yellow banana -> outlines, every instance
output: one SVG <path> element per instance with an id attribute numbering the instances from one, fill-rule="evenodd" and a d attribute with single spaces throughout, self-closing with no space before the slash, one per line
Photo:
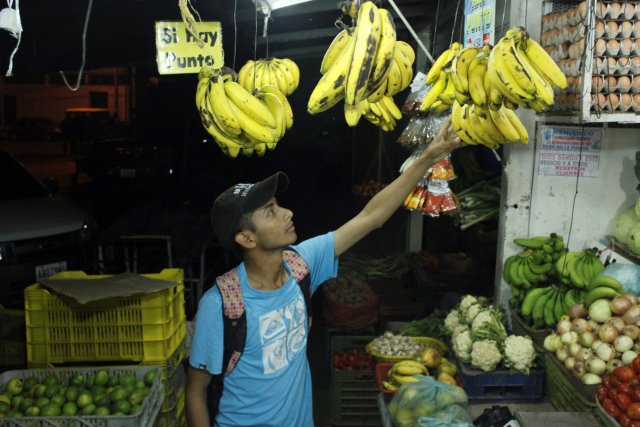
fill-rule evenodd
<path id="1" fill-rule="evenodd" d="M 288 58 L 284 58 L 278 59 L 276 61 L 283 72 L 287 78 L 291 77 L 291 81 L 293 82 L 293 90 L 297 89 L 300 79 L 300 73 L 299 68 L 296 63 L 292 60 Z"/>
<path id="2" fill-rule="evenodd" d="M 448 83 L 448 77 L 447 73 L 441 72 L 438 79 L 425 95 L 419 107 L 420 111 L 427 111 L 431 106 L 437 99 L 438 95 L 443 92 L 446 87 Z"/>
<path id="3" fill-rule="evenodd" d="M 452 109 L 452 124 L 454 131 L 459 138 L 464 142 L 469 145 L 475 145 L 479 144 L 463 129 L 461 122 L 462 118 L 462 106 L 458 102 L 454 102 Z"/>
<path id="4" fill-rule="evenodd" d="M 451 106 L 447 104 L 440 100 L 436 100 L 431 106 L 429 110 L 431 112 L 436 113 L 440 113 L 448 110 Z"/>
<path id="5" fill-rule="evenodd" d="M 344 98 L 344 82 L 346 78 L 352 55 L 355 45 L 355 38 L 352 37 L 347 46 L 342 52 L 340 56 L 322 77 L 315 87 L 309 99 L 307 109 L 308 113 L 313 115 L 327 110 Z"/>
<path id="6" fill-rule="evenodd" d="M 522 88 L 526 93 L 535 95 L 537 90 L 530 68 L 527 64 L 523 63 L 521 56 L 518 54 L 519 50 L 516 46 L 514 38 L 510 37 L 503 37 L 493 49 L 497 49 L 495 60 L 497 61 L 496 67 L 498 72 L 503 68 L 513 77 L 518 87 Z M 503 82 L 507 79 L 500 76 Z"/>
<path id="7" fill-rule="evenodd" d="M 376 102 L 378 101 L 384 96 L 387 89 L 387 82 L 385 78 L 380 85 L 374 90 L 371 93 L 367 98 L 367 101 L 372 102 Z"/>
<path id="8" fill-rule="evenodd" d="M 535 64 L 531 63 L 529 59 L 524 52 L 517 48 L 514 43 L 513 48 L 516 57 L 523 66 L 526 67 L 527 72 L 530 76 L 536 90 L 536 98 L 550 106 L 554 104 L 554 92 L 552 87 L 539 72 Z"/>
<path id="9" fill-rule="evenodd" d="M 216 118 L 216 122 L 220 124 L 221 129 L 226 133 L 232 135 L 239 135 L 241 132 L 241 128 L 235 115 L 231 108 L 230 103 L 225 93 L 224 84 L 222 78 L 219 76 L 215 76 L 212 80 L 209 86 L 209 94 L 210 110 Z"/>
<path id="10" fill-rule="evenodd" d="M 287 128 L 287 124 L 284 107 L 281 102 L 278 96 L 272 93 L 261 90 L 257 95 L 259 99 L 263 101 L 276 120 L 276 127 L 274 130 L 278 140 L 283 137 Z M 263 88 L 268 86 L 266 84 Z"/>
<path id="11" fill-rule="evenodd" d="M 260 90 L 261 93 L 269 93 L 275 95 L 278 99 L 282 105 L 284 109 L 284 114 L 286 122 L 286 129 L 291 128 L 293 123 L 293 114 L 291 106 L 287 98 L 279 89 L 274 86 L 270 85 L 264 85 Z"/>
<path id="12" fill-rule="evenodd" d="M 384 96 L 383 96 L 380 101 L 384 106 L 386 109 L 395 120 L 400 120 L 402 117 L 402 113 L 401 111 L 394 102 L 392 97 Z"/>
<path id="13" fill-rule="evenodd" d="M 242 130 L 250 136 L 260 142 L 268 143 L 272 143 L 276 141 L 275 127 L 269 127 L 257 122 L 254 118 L 246 113 L 235 103 L 230 103 L 232 109 L 235 113 Z M 259 99 L 253 98 L 263 106 L 271 118 L 273 118 L 272 114 L 264 104 Z M 274 123 L 275 125 L 275 118 Z"/>
<path id="14" fill-rule="evenodd" d="M 516 130 L 519 136 L 518 141 L 524 144 L 528 144 L 528 133 L 525 127 L 517 115 L 512 110 L 504 108 L 504 112 L 505 114 L 511 124 Z"/>
<path id="15" fill-rule="evenodd" d="M 425 83 L 428 84 L 434 83 L 438 78 L 441 72 L 441 70 L 447 66 L 462 47 L 461 43 L 455 42 L 438 57 L 429 70 L 427 74 Z"/>
<path id="16" fill-rule="evenodd" d="M 212 136 L 218 146 L 228 155 L 233 158 L 237 157 L 242 147 L 237 141 L 227 135 L 218 128 L 209 109 L 209 94 L 207 90 L 202 97 L 201 105 L 198 108 L 203 126 L 208 133 Z"/>
<path id="17" fill-rule="evenodd" d="M 398 65 L 401 72 L 402 81 L 400 90 L 406 89 L 410 84 L 413 78 L 413 70 L 412 65 L 402 51 L 398 50 L 394 55 L 394 60 Z"/>
<path id="18" fill-rule="evenodd" d="M 344 111 L 345 119 L 347 123 L 350 127 L 355 127 L 359 121 L 359 120 L 363 113 L 364 109 L 364 104 L 362 101 L 354 105 L 350 105 L 344 102 Z"/>
<path id="19" fill-rule="evenodd" d="M 475 104 L 470 104 L 467 109 L 468 113 L 468 117 L 472 128 L 476 135 L 480 138 L 480 142 L 484 145 L 490 148 L 497 148 L 499 145 L 499 143 L 493 140 L 490 135 L 486 132 L 482 125 L 475 109 Z"/>
<path id="20" fill-rule="evenodd" d="M 479 52 L 478 48 L 469 46 L 461 50 L 456 56 L 452 62 L 452 75 L 456 80 L 455 84 L 460 84 L 460 87 L 456 86 L 456 88 L 459 92 L 466 93 L 469 91 L 468 74 L 469 66 Z"/>
<path id="21" fill-rule="evenodd" d="M 372 69 L 369 78 L 369 84 L 378 87 L 386 77 L 389 72 L 390 63 L 394 55 L 396 43 L 396 30 L 392 15 L 387 9 L 379 8 L 379 12 L 381 20 L 381 31 Z"/>
<path id="22" fill-rule="evenodd" d="M 348 70 L 344 88 L 345 92 L 345 102 L 350 105 L 355 105 L 365 98 L 364 94 L 367 88 L 368 81 L 380 36 L 381 28 L 381 19 L 377 6 L 371 1 L 367 1 L 362 3 L 358 12 L 357 23 L 354 35 L 355 45 Z"/>
<path id="23" fill-rule="evenodd" d="M 262 77 L 260 83 L 261 84 L 256 87 L 256 90 L 265 85 L 277 85 L 277 81 L 273 78 L 272 77 L 271 69 L 269 66 L 269 62 L 265 60 L 263 60 L 262 62 L 261 60 L 262 66 Z"/>
<path id="24" fill-rule="evenodd" d="M 455 89 L 451 74 L 447 69 L 446 74 L 448 74 L 448 79 L 447 84 L 444 89 L 442 93 L 438 95 L 437 99 L 448 105 L 452 105 L 456 98 L 454 92 Z"/>
<path id="25" fill-rule="evenodd" d="M 556 86 L 561 89 L 567 89 L 567 81 L 565 76 L 555 62 L 544 49 L 536 41 L 529 37 L 524 42 L 526 45 L 523 50 L 532 63 L 536 65 L 545 76 Z"/>
<path id="26" fill-rule="evenodd" d="M 268 66 L 269 66 L 272 78 L 272 84 L 275 83 L 276 87 L 283 93 L 286 95 L 291 94 L 292 84 L 290 88 L 289 82 L 284 75 L 280 69 L 273 61 L 269 61 Z"/>
<path id="27" fill-rule="evenodd" d="M 265 105 L 244 88 L 237 83 L 232 81 L 226 81 L 224 84 L 225 92 L 230 101 L 240 110 L 247 115 L 254 121 L 264 126 L 275 128 L 276 124 L 273 116 Z"/>
<path id="28" fill-rule="evenodd" d="M 484 84 L 485 75 L 487 68 L 486 63 L 480 63 L 470 71 L 469 80 L 469 93 L 471 98 L 476 105 L 485 106 L 487 103 L 487 95 Z"/>
<path id="29" fill-rule="evenodd" d="M 512 69 L 519 69 L 518 75 L 522 75 L 524 72 L 521 65 L 516 61 L 516 57 L 505 52 L 504 48 L 505 43 L 501 40 L 492 50 L 488 62 L 487 73 L 490 77 L 492 86 L 498 89 L 506 96 L 512 96 L 520 101 L 519 103 L 534 99 L 535 85 L 531 84 L 532 89 L 526 89 L 521 86 L 512 73 Z"/>
<path id="30" fill-rule="evenodd" d="M 409 58 L 411 64 L 413 64 L 415 60 L 415 53 L 412 47 L 407 43 L 403 41 L 400 40 L 396 42 L 396 49 L 398 49 L 403 52 L 406 57 Z"/>
<path id="31" fill-rule="evenodd" d="M 386 90 L 385 95 L 392 96 L 400 92 L 402 84 L 402 72 L 399 66 L 396 61 L 392 60 L 390 65 L 390 69 L 389 73 L 387 77 L 387 86 Z"/>
<path id="32" fill-rule="evenodd" d="M 340 31 L 332 41 L 324 55 L 321 65 L 320 69 L 320 73 L 324 75 L 335 62 L 339 57 L 343 50 L 348 44 L 352 36 L 351 33 L 354 29 L 344 29 Z"/>
<path id="33" fill-rule="evenodd" d="M 490 141 L 495 145 L 500 144 L 504 144 L 509 142 L 495 125 L 488 112 L 486 109 L 474 104 L 472 107 L 473 110 L 478 119 L 480 125 Z"/>
<path id="34" fill-rule="evenodd" d="M 408 383 L 415 383 L 420 381 L 412 375 L 400 375 L 393 373 L 389 376 L 389 377 L 393 383 L 399 386 Z"/>
<path id="35" fill-rule="evenodd" d="M 238 75 L 237 82 L 241 85 L 247 89 L 248 76 L 251 75 L 251 79 L 253 79 L 253 70 L 255 62 L 253 60 L 249 60 L 239 69 Z"/>
<path id="36" fill-rule="evenodd" d="M 508 141 L 512 142 L 516 142 L 520 140 L 520 135 L 518 131 L 511 123 L 506 113 L 507 109 L 504 107 L 502 107 L 496 111 L 489 109 L 488 111 L 489 115 L 493 121 L 494 125 L 498 128 L 500 132 Z"/>

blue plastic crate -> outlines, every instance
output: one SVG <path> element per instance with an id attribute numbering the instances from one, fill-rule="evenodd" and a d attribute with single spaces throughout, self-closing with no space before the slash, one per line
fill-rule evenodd
<path id="1" fill-rule="evenodd" d="M 476 370 L 458 361 L 459 368 L 458 372 L 462 386 L 467 394 L 470 403 L 487 402 L 534 402 L 542 400 L 544 393 L 544 371 L 540 369 L 533 370 L 529 375 L 518 373 L 513 374 L 503 368 L 489 373 L 478 370 Z"/>

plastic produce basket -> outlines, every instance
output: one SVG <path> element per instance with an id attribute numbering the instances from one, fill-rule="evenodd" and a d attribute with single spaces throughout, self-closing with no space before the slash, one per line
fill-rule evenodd
<path id="1" fill-rule="evenodd" d="M 177 286 L 152 293 L 107 299 L 84 305 L 68 303 L 66 299 L 38 284 L 27 287 L 25 292 L 27 359 L 29 365 L 87 362 L 112 362 L 163 361 L 170 357 L 186 337 L 186 321 L 184 303 L 183 271 L 179 269 L 164 269 L 160 273 L 142 275 L 146 277 L 175 282 Z M 87 275 L 83 272 L 72 271 L 57 274 L 52 278 L 68 278 L 101 279 L 109 276 L 99 275 Z"/>
<path id="2" fill-rule="evenodd" d="M 331 381 L 352 381 L 356 379 L 364 379 L 368 378 L 373 379 L 375 373 L 373 369 L 369 370 L 343 370 L 335 369 L 333 365 L 333 356 L 336 354 L 346 352 L 353 350 L 360 350 L 364 351 L 365 346 L 375 337 L 362 335 L 358 336 L 349 336 L 337 335 L 332 337 L 331 344 Z"/>
<path id="3" fill-rule="evenodd" d="M 620 427 L 620 423 L 613 417 L 606 412 L 596 397 L 595 401 L 596 405 L 596 409 L 594 414 L 598 419 L 603 427 Z"/>
<path id="4" fill-rule="evenodd" d="M 544 393 L 544 371 L 540 369 L 532 370 L 529 375 L 518 373 L 511 374 L 508 370 L 501 369 L 491 372 L 485 372 L 473 369 L 469 366 L 458 361 L 458 374 L 461 384 L 468 396 L 470 403 L 489 402 L 536 402 L 542 400 Z"/>
<path id="5" fill-rule="evenodd" d="M 74 375 L 81 374 L 86 381 L 88 376 L 96 373 L 98 369 L 105 369 L 110 375 L 134 374 L 137 380 L 142 380 L 148 371 L 158 371 L 155 379 L 151 386 L 147 395 L 140 405 L 140 409 L 136 414 L 123 416 L 56 416 L 48 417 L 36 416 L 11 418 L 5 417 L 0 422 L 3 427 L 56 427 L 61 426 L 74 427 L 150 427 L 154 425 L 161 409 L 162 401 L 161 397 L 163 391 L 158 368 L 142 366 L 108 366 L 110 367 L 38 369 L 8 371 L 0 375 L 0 388 L 4 388 L 9 381 L 15 378 L 24 379 L 34 376 L 41 381 L 47 376 L 52 374 L 58 377 L 64 384 Z"/>
<path id="6" fill-rule="evenodd" d="M 368 380 L 345 382 L 332 382 L 330 389 L 330 404 L 331 426 L 355 426 L 360 427 L 381 425 L 381 419 L 378 408 L 377 397 L 379 393 L 375 380 L 372 378 Z"/>
<path id="7" fill-rule="evenodd" d="M 13 310 L 0 307 L 0 368 L 5 371 L 7 368 L 20 369 L 26 367 L 27 361 L 27 357 L 25 333 L 25 312 L 21 310 Z"/>
<path id="8" fill-rule="evenodd" d="M 596 409 L 595 396 L 595 392 L 598 386 L 588 386 L 573 377 L 556 358 L 554 353 L 546 352 L 544 357 L 546 378 L 545 394 L 554 407 L 561 411 L 566 411 L 587 412 L 594 413 Z"/>
<path id="9" fill-rule="evenodd" d="M 517 335 L 526 335 L 530 336 L 533 342 L 539 350 L 543 349 L 544 339 L 553 331 L 550 329 L 534 329 L 526 323 L 527 322 L 514 311 L 512 309 L 511 314 L 511 322 L 512 332 Z"/>
<path id="10" fill-rule="evenodd" d="M 411 337 L 422 344 L 425 349 L 430 347 L 435 348 L 439 350 L 442 356 L 446 356 L 448 352 L 448 348 L 446 344 L 438 339 L 427 337 Z M 416 356 L 398 356 L 384 355 L 380 353 L 373 349 L 373 340 L 366 345 L 365 350 L 366 351 L 376 357 L 379 362 L 397 362 L 399 361 L 412 359 Z"/>

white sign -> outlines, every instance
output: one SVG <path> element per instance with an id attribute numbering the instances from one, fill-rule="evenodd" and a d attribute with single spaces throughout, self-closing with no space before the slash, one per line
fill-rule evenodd
<path id="1" fill-rule="evenodd" d="M 465 7 L 464 12 L 465 16 L 464 29 L 464 38 L 463 42 L 464 46 L 470 46 L 481 47 L 488 44 L 494 45 L 495 25 L 495 0 L 465 0 Z"/>
<path id="2" fill-rule="evenodd" d="M 599 128 L 565 127 L 541 126 L 540 133 L 540 145 L 538 157 L 538 174 L 546 176 L 559 176 L 576 177 L 578 173 L 583 177 L 598 177 L 601 149 L 603 138 L 603 130 Z"/>

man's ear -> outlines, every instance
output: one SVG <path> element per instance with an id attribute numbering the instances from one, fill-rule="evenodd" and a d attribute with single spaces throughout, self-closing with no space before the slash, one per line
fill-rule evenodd
<path id="1" fill-rule="evenodd" d="M 255 238 L 254 234 L 249 231 L 242 231 L 235 234 L 234 240 L 242 247 L 246 249 L 250 249 L 256 246 Z"/>

